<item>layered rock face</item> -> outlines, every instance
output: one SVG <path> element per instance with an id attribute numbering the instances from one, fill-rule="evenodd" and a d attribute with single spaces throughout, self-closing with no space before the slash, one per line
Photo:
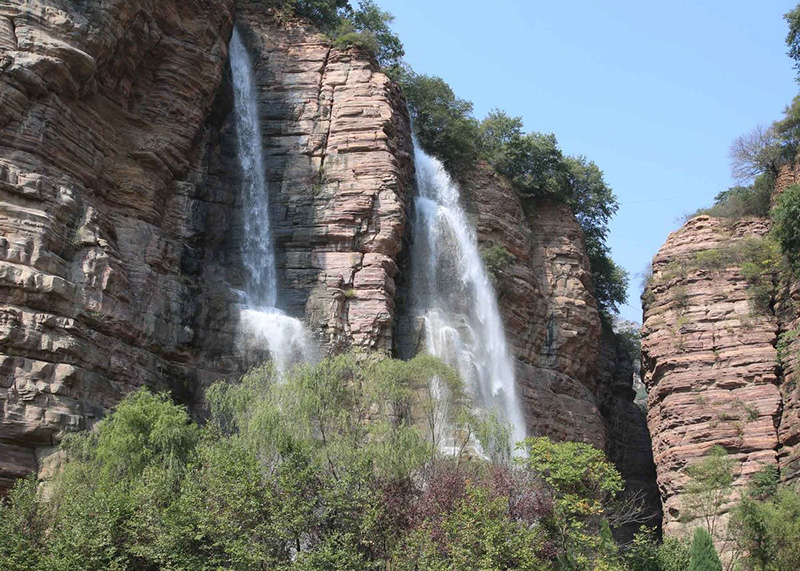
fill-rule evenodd
<path id="1" fill-rule="evenodd" d="M 234 291 L 242 285 L 242 220 L 226 50 L 233 23 L 233 2 L 153 1 L 113 2 L 100 8 L 69 2 L 33 2 L 0 12 L 0 82 L 0 195 L 2 202 L 0 253 L 0 487 L 31 471 L 65 431 L 87 428 L 126 393 L 143 385 L 170 390 L 189 406 L 199 403 L 203 387 L 219 378 L 236 376 L 244 362 L 237 349 L 238 300 Z M 295 21 L 281 22 L 256 2 L 241 7 L 238 18 L 253 53 L 261 97 L 262 125 L 273 204 L 284 309 L 305 319 L 328 351 L 354 344 L 385 351 L 391 347 L 395 264 L 405 224 L 405 206 L 413 173 L 408 117 L 398 89 L 364 56 L 332 50 L 318 33 Z"/>
<path id="2" fill-rule="evenodd" d="M 126 392 L 141 385 L 170 388 L 187 400 L 198 377 L 214 377 L 228 368 L 202 340 L 217 337 L 227 297 L 215 287 L 214 264 L 201 264 L 222 246 L 205 231 L 209 218 L 224 225 L 216 210 L 230 198 L 207 196 L 199 183 L 209 112 L 225 70 L 233 2 L 121 0 L 101 4 L 63 1 L 34 1 L 0 6 L 0 346 L 0 486 L 36 467 L 35 450 L 53 444 L 63 432 L 87 427 Z"/>
<path id="3" fill-rule="evenodd" d="M 267 171 L 272 195 L 273 226 L 276 237 L 281 298 L 278 303 L 294 316 L 304 316 L 312 331 L 329 350 L 340 350 L 352 345 L 387 351 L 392 348 L 396 264 L 406 223 L 406 205 L 412 194 L 413 164 L 410 127 L 405 103 L 398 86 L 377 70 L 373 61 L 365 55 L 333 49 L 322 36 L 294 21 L 281 25 L 257 2 L 241 5 L 238 20 L 251 49 L 260 96 Z"/>
<path id="4" fill-rule="evenodd" d="M 564 440 L 583 441 L 605 449 L 625 477 L 629 491 L 641 493 L 652 513 L 660 513 L 649 435 L 644 414 L 633 402 L 633 364 L 609 331 L 604 332 L 591 290 L 591 274 L 580 227 L 568 207 L 554 202 L 542 201 L 525 206 L 509 184 L 486 165 L 480 165 L 462 184 L 466 203 L 476 223 L 481 247 L 503 246 L 512 256 L 512 261 L 500 271 L 496 286 L 509 340 L 517 360 L 517 383 L 522 399 L 529 433 Z"/>
<path id="5" fill-rule="evenodd" d="M 672 234 L 653 260 L 653 275 L 644 297 L 643 350 L 644 380 L 649 390 L 648 422 L 653 439 L 653 448 L 664 509 L 665 531 L 678 533 L 683 525 L 680 517 L 693 515 L 686 512 L 682 494 L 689 479 L 684 468 L 701 459 L 713 445 L 722 445 L 736 462 L 734 487 L 743 490 L 752 474 L 767 466 L 778 465 L 782 403 L 776 348 L 779 326 L 767 300 L 758 300 L 758 293 L 736 263 L 720 262 L 722 253 L 745 247 L 748 240 L 756 240 L 768 231 L 768 223 L 760 218 L 731 222 L 699 215 L 691 220 L 680 230 Z"/>
<path id="6" fill-rule="evenodd" d="M 238 295 L 244 281 L 240 247 L 244 240 L 226 47 L 233 25 L 233 1 L 169 0 L 117 0 L 101 4 L 43 0 L 0 9 L 0 209 L 0 491 L 20 476 L 36 470 L 66 431 L 88 428 L 128 392 L 142 386 L 171 391 L 184 403 L 201 410 L 203 388 L 216 379 L 235 377 L 248 362 L 238 347 Z M 397 281 L 407 253 L 407 208 L 413 193 L 413 158 L 409 120 L 401 92 L 364 53 L 334 49 L 311 26 L 267 10 L 260 1 L 242 1 L 235 17 L 254 64 L 277 255 L 281 308 L 305 322 L 326 353 L 354 346 L 396 352 Z M 503 245 L 515 258 L 499 275 L 500 303 L 517 363 L 518 381 L 530 433 L 583 441 L 620 452 L 631 449 L 610 417 L 627 411 L 633 397 L 614 351 L 602 362 L 600 321 L 591 291 L 591 279 L 580 227 L 567 208 L 546 201 L 526 210 L 513 189 L 484 164 L 462 186 L 483 246 Z"/>
<path id="7" fill-rule="evenodd" d="M 496 286 L 510 344 L 517 361 L 517 381 L 529 432 L 559 439 L 585 441 L 603 448 L 606 442 L 604 423 L 598 407 L 596 388 L 597 363 L 600 346 L 600 321 L 591 289 L 588 259 L 584 251 L 582 233 L 574 217 L 566 207 L 543 200 L 526 211 L 517 194 L 503 178 L 495 174 L 488 165 L 482 165 L 461 184 L 466 204 L 476 223 L 481 249 L 496 245 L 505 248 L 514 258 L 501 271 Z"/>

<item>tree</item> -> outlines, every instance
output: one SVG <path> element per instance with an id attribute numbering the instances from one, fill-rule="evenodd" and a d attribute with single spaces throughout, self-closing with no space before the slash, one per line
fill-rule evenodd
<path id="1" fill-rule="evenodd" d="M 696 528 L 694 533 L 690 550 L 689 571 L 722 571 L 722 565 L 713 543 L 712 537 L 705 528 Z"/>
<path id="2" fill-rule="evenodd" d="M 439 77 L 418 74 L 410 70 L 406 70 L 398 76 L 407 99 L 415 133 L 423 149 L 441 160 L 449 172 L 457 176 L 470 170 L 478 156 L 478 123 L 471 115 L 473 107 L 471 102 L 458 98 L 447 83 Z"/>
<path id="3" fill-rule="evenodd" d="M 716 523 L 722 507 L 730 494 L 734 476 L 734 462 L 723 447 L 715 444 L 703 459 L 690 466 L 686 470 L 691 479 L 684 490 L 684 519 L 691 519 L 699 518 L 703 520 L 707 532 L 713 536 L 717 532 Z"/>
<path id="4" fill-rule="evenodd" d="M 784 15 L 784 18 L 787 22 L 789 29 L 785 40 L 789 49 L 787 55 L 795 61 L 795 68 L 800 75 L 800 4 L 792 10 Z"/>
<path id="5" fill-rule="evenodd" d="M 774 480 L 771 474 L 764 472 L 760 482 L 756 482 L 752 490 L 754 497 L 758 494 L 757 487 L 763 492 L 765 483 L 767 489 L 776 489 L 773 493 L 759 501 L 753 497 L 746 497 L 732 512 L 731 526 L 738 546 L 745 555 L 744 561 L 748 568 L 757 571 L 781 571 L 785 569 L 796 569 L 800 564 L 800 547 L 796 539 L 800 533 L 800 494 L 790 487 L 773 488 L 772 484 Z"/>
<path id="6" fill-rule="evenodd" d="M 800 185 L 791 185 L 779 195 L 772 213 L 773 227 L 772 231 L 780 246 L 781 250 L 795 270 L 800 269 Z"/>
<path id="7" fill-rule="evenodd" d="M 623 487 L 623 481 L 619 473 L 600 450 L 588 444 L 575 442 L 555 443 L 545 437 L 527 438 L 519 447 L 528 455 L 518 461 L 542 479 L 551 487 L 555 500 L 552 524 L 556 540 L 561 553 L 559 561 L 566 569 L 584 569 L 601 561 L 610 564 L 614 557 L 609 557 L 608 549 L 602 530 L 607 525 L 608 507 Z"/>
<path id="8" fill-rule="evenodd" d="M 358 9 L 341 20 L 335 34 L 335 43 L 339 48 L 354 45 L 361 47 L 374 55 L 379 64 L 390 73 L 395 73 L 404 54 L 404 48 L 398 36 L 391 30 L 390 25 L 395 19 L 390 13 L 382 10 L 371 0 L 360 0 Z"/>
<path id="9" fill-rule="evenodd" d="M 784 160 L 784 151 L 781 145 L 781 139 L 775 127 L 764 127 L 759 125 L 750 132 L 735 139 L 731 145 L 729 153 L 732 175 L 737 181 L 747 182 L 764 173 L 768 173 L 774 177 L 778 174 L 779 169 Z"/>
<path id="10" fill-rule="evenodd" d="M 332 31 L 339 25 L 343 16 L 352 10 L 348 0 L 291 0 L 296 13 L 311 20 L 315 23 L 322 29 L 326 31 Z"/>

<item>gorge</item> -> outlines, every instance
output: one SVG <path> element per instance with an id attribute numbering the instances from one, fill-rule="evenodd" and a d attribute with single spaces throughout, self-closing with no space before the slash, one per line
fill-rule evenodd
<path id="1" fill-rule="evenodd" d="M 735 465 L 731 489 L 742 496 L 764 467 L 775 467 L 781 483 L 795 483 L 800 472 L 800 399 L 796 379 L 800 341 L 800 280 L 769 265 L 779 257 L 767 243 L 774 222 L 769 215 L 734 218 L 711 212 L 691 217 L 657 252 L 643 297 L 641 360 L 647 403 L 636 397 L 639 354 L 614 316 L 615 298 L 597 261 L 609 263 L 605 224 L 617 206 L 596 165 L 582 157 L 565 157 L 546 136 L 526 133 L 504 113 L 463 121 L 480 151 L 456 145 L 420 93 L 442 105 L 449 122 L 460 100 L 433 79 L 405 69 L 361 37 L 363 22 L 351 15 L 328 28 L 293 3 L 251 0 L 110 0 L 102 3 L 32 0 L 0 8 L 0 494 L 30 474 L 46 483 L 61 469 L 71 434 L 93 433 L 125 397 L 144 388 L 169 395 L 197 424 L 226 430 L 242 420 L 237 409 L 222 421 L 213 414 L 238 402 L 215 383 L 243 388 L 268 360 L 281 380 L 291 379 L 296 364 L 309 364 L 302 379 L 318 382 L 312 364 L 321 363 L 321 377 L 371 387 L 347 359 L 356 354 L 382 382 L 381 359 L 405 362 L 404 383 L 422 368 L 436 381 L 441 370 L 419 355 L 430 354 L 457 371 L 480 419 L 494 412 L 513 444 L 531 437 L 526 451 L 542 445 L 538 437 L 600 449 L 622 478 L 608 488 L 637 504 L 636 516 L 614 522 L 614 538 L 626 544 L 642 523 L 675 537 L 690 531 L 699 520 L 685 508 L 692 470 L 718 444 Z M 388 405 L 353 398 L 359 414 L 338 414 L 371 447 L 383 433 L 357 432 L 372 422 L 397 438 L 383 460 L 412 439 L 403 423 L 425 408 L 404 392 Z M 325 409 L 314 397 L 337 393 L 321 381 L 306 393 L 269 393 L 271 413 L 299 402 Z M 580 183 L 598 181 L 614 206 L 599 205 L 599 222 L 581 211 Z M 800 180 L 793 158 L 781 160 L 769 204 Z M 317 536 L 299 533 L 283 539 L 280 556 L 292 562 Z M 322 462 L 340 484 L 339 468 L 359 461 L 334 447 Z M 538 515 L 558 510 L 558 501 L 534 494 L 519 505 Z M 450 436 L 462 427 L 447 426 L 438 449 L 460 458 L 463 447 Z M 277 449 L 288 457 L 313 446 L 281 435 Z M 738 496 L 729 496 L 712 514 L 726 521 Z M 513 490 L 519 482 L 497 471 L 494 487 Z M 536 547 L 554 561 L 559 548 L 542 539 Z M 306 431 L 322 441 L 329 437 L 321 420 Z M 352 490 L 325 489 L 337 501 L 356 497 Z M 509 166 L 524 148 L 535 165 Z M 448 400 L 444 384 L 431 388 L 437 399 Z M 262 404 L 263 392 L 236 395 Z M 442 488 L 458 488 L 444 471 Z M 444 141 L 437 149 L 428 128 Z M 397 396 L 381 384 L 377 393 Z"/>

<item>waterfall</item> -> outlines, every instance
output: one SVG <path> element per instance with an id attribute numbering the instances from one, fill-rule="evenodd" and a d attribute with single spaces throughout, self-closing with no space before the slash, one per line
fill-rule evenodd
<path id="1" fill-rule="evenodd" d="M 482 262 L 476 236 L 461 206 L 459 189 L 438 160 L 427 155 L 415 141 L 415 159 L 418 194 L 415 201 L 414 239 L 411 256 L 411 312 L 423 319 L 427 351 L 457 369 L 478 406 L 488 411 L 496 411 L 501 419 L 510 425 L 512 444 L 525 438 L 526 434 L 524 419 L 515 386 L 514 363 L 508 348 L 495 293 Z M 434 387 L 434 394 L 440 391 L 441 387 Z"/>
<path id="2" fill-rule="evenodd" d="M 258 110 L 258 99 L 251 61 L 237 29 L 234 29 L 230 44 L 230 63 L 234 97 L 234 117 L 238 160 L 241 170 L 241 195 L 243 218 L 243 233 L 242 258 L 245 271 L 245 288 L 242 294 L 241 326 L 245 352 L 260 346 L 267 348 L 277 372 L 281 377 L 294 363 L 311 360 L 314 352 L 310 337 L 300 321 L 285 314 L 277 308 L 277 281 L 275 256 L 270 223 L 269 194 L 266 176 Z"/>

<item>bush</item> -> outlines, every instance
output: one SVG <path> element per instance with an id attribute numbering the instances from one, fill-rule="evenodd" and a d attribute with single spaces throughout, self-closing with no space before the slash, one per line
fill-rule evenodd
<path id="1" fill-rule="evenodd" d="M 481 248 L 481 257 L 490 279 L 496 288 L 499 284 L 502 276 L 507 266 L 513 262 L 515 258 L 504 246 L 496 244 L 488 247 Z"/>
<path id="2" fill-rule="evenodd" d="M 706 529 L 702 528 L 697 528 L 694 533 L 690 550 L 689 571 L 722 571 L 722 565 L 713 543 L 712 537 Z"/>
<path id="3" fill-rule="evenodd" d="M 695 215 L 706 214 L 713 217 L 738 219 L 749 216 L 765 217 L 769 215 L 774 184 L 774 177 L 768 172 L 757 177 L 752 185 L 746 186 L 737 186 L 721 192 L 715 197 L 715 203 L 711 208 L 699 210 Z"/>
<path id="4" fill-rule="evenodd" d="M 398 77 L 407 99 L 415 134 L 420 145 L 427 152 L 441 160 L 449 172 L 457 177 L 462 175 L 472 169 L 478 156 L 478 125 L 476 120 L 471 117 L 472 103 L 457 97 L 447 83 L 439 77 L 418 74 L 410 70 L 406 70 Z"/>
<path id="5" fill-rule="evenodd" d="M 782 251 L 795 271 L 800 270 L 800 185 L 791 185 L 782 193 L 778 197 L 772 215 L 774 224 L 772 231 Z"/>
<path id="6" fill-rule="evenodd" d="M 747 568 L 764 571 L 795 569 L 800 565 L 800 545 L 796 540 L 800 533 L 800 494 L 787 486 L 779 489 L 765 501 L 757 501 L 746 497 L 733 512 L 731 527 L 734 531 L 738 547 L 746 554 L 745 561 Z"/>

